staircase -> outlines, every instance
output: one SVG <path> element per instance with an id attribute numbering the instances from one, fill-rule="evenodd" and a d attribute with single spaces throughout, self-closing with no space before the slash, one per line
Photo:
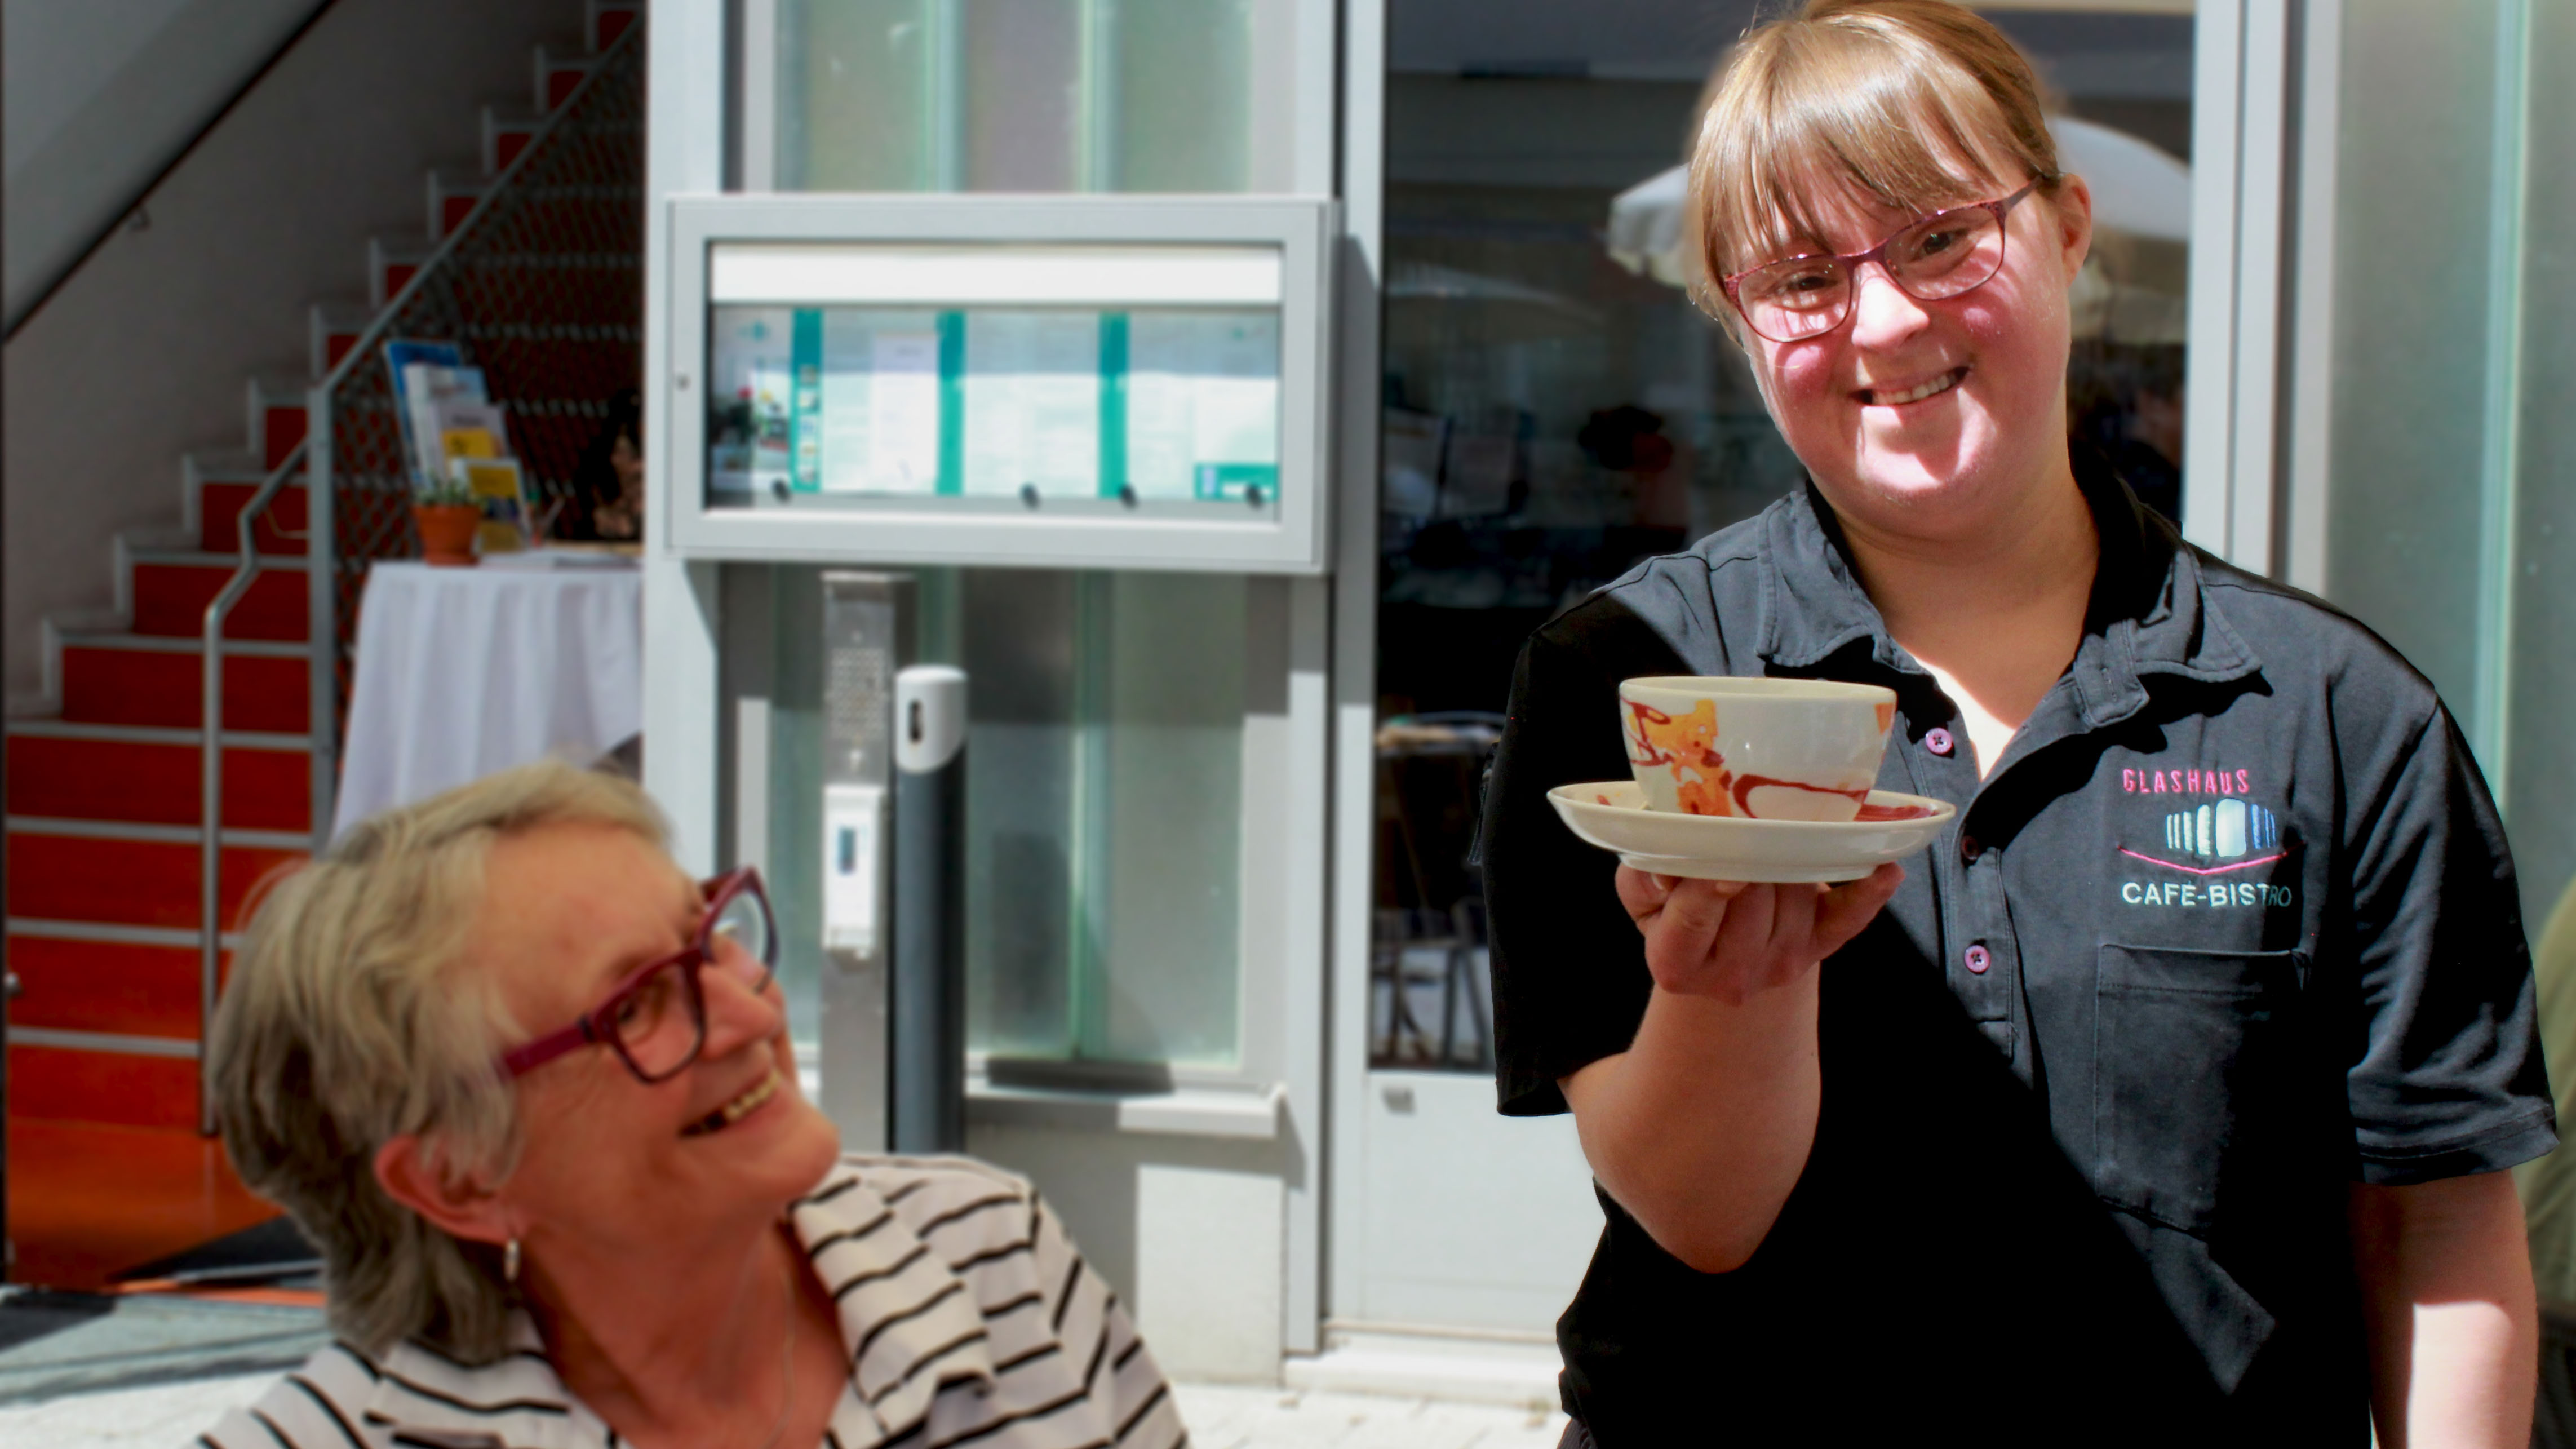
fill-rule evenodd
<path id="1" fill-rule="evenodd" d="M 184 1147 L 222 1171 L 198 1136 L 201 643 L 204 608 L 236 568 L 236 519 L 255 489 L 305 439 L 307 386 L 329 372 L 592 70 L 598 56 L 641 19 L 642 0 L 583 0 L 581 43 L 536 45 L 527 101 L 483 108 L 480 166 L 428 170 L 423 235 L 368 243 L 363 298 L 317 300 L 310 308 L 308 376 L 264 376 L 247 380 L 244 447 L 185 458 L 177 526 L 118 539 L 111 611 L 46 619 L 44 699 L 11 709 L 6 766 L 6 952 L 23 993 L 8 1006 L 11 1233 L 19 1251 L 18 1279 L 69 1285 L 196 1241 L 190 1236 L 147 1253 L 149 1232 L 94 1251 L 49 1241 L 58 1205 L 114 1199 L 117 1158 Z M 228 922 L 263 876 L 306 857 L 326 821 L 315 817 L 305 483 L 299 471 L 258 526 L 263 571 L 228 618 L 221 725 L 224 737 L 219 904 Z M 64 1131 L 130 1128 L 64 1156 Z M 204 1216 L 166 1213 L 171 1232 L 203 1234 Z M 106 1184 L 68 1180 L 103 1170 Z"/>

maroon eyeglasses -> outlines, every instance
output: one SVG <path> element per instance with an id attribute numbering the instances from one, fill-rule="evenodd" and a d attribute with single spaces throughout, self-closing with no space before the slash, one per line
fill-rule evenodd
<path id="1" fill-rule="evenodd" d="M 608 1043 L 639 1080 L 649 1084 L 669 1079 L 696 1060 L 704 1044 L 707 1018 L 701 971 L 711 964 L 727 968 L 755 994 L 768 987 L 777 961 L 778 935 L 757 871 L 748 865 L 702 883 L 707 912 L 697 940 L 684 950 L 646 964 L 624 977 L 599 1005 L 572 1024 L 511 1049 L 499 1058 L 506 1075 L 517 1077 L 587 1044 Z"/>
<path id="2" fill-rule="evenodd" d="M 2005 255 L 2006 215 L 2041 184 L 2035 181 L 2006 197 L 1939 212 L 1911 223 L 1866 251 L 1845 255 L 1799 256 L 1776 261 L 1722 278 L 1721 288 L 1755 333 L 1773 342 L 1797 342 L 1835 330 L 1849 316 L 1859 266 L 1877 261 L 1894 284 L 1918 301 L 1933 301 L 1958 296 L 1985 284 L 2000 270 Z"/>

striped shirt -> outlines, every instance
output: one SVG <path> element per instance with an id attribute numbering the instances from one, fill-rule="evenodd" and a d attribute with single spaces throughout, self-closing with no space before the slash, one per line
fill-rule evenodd
<path id="1" fill-rule="evenodd" d="M 1122 1306 L 1025 1181 L 972 1160 L 845 1157 L 811 1195 L 791 1205 L 790 1219 L 820 1282 L 831 1291 L 851 1372 L 822 1443 L 838 1449 L 1182 1449 L 1188 1440 L 1168 1385 Z M 342 1342 L 317 1354 L 251 1406 L 231 1413 L 196 1442 L 208 1449 L 615 1449 L 621 1439 L 558 1378 L 528 1313 L 513 1314 L 510 1351 L 493 1363 L 467 1367 L 416 1341 L 375 1357 Z"/>

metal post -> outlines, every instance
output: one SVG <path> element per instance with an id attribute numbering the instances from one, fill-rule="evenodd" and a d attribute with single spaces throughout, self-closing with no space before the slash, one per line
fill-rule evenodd
<path id="1" fill-rule="evenodd" d="M 890 1147 L 890 1006 L 894 918 L 888 857 L 895 681 L 910 655 L 913 580 L 901 574 L 828 571 L 821 575 L 823 674 L 822 944 L 825 949 L 819 1029 L 821 1104 L 853 1151 L 882 1151 Z"/>
<path id="2" fill-rule="evenodd" d="M 965 1005 L 964 890 L 966 675 L 950 665 L 922 665 L 901 670 L 895 684 L 894 966 L 891 984 L 891 1118 L 893 1147 L 903 1153 L 953 1153 L 964 1148 Z"/>

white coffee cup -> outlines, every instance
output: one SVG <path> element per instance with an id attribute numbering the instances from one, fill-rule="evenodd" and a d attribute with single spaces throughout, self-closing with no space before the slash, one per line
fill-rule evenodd
<path id="1" fill-rule="evenodd" d="M 1834 681 L 1777 678 L 1666 676 L 1628 679 L 1620 685 L 1622 729 L 1634 775 L 1650 809 L 1668 812 L 1786 820 L 1847 822 L 1855 819 L 1875 782 L 1897 703 L 1892 689 Z"/>

